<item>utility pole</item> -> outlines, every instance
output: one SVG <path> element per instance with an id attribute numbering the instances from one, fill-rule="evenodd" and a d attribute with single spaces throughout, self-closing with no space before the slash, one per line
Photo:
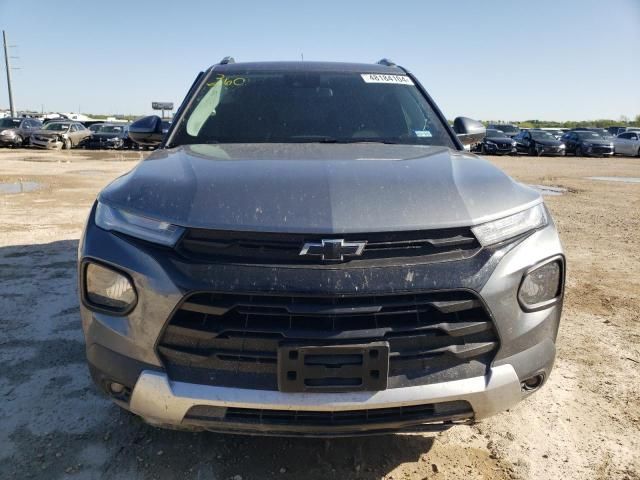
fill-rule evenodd
<path id="1" fill-rule="evenodd" d="M 3 29 L 3 34 L 4 50 L 6 71 L 8 88 L 8 93 L 10 106 L 11 116 L 16 118 L 16 113 L 14 105 L 12 92 L 11 73 L 10 60 L 9 60 L 7 40 L 6 33 Z"/>

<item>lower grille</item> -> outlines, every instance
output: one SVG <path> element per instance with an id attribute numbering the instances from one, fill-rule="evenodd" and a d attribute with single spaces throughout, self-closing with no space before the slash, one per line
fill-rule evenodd
<path id="1" fill-rule="evenodd" d="M 315 346 L 349 345 L 383 341 L 389 343 L 389 388 L 425 384 L 484 375 L 499 345 L 491 319 L 477 297 L 468 291 L 372 296 L 316 297 L 200 293 L 189 296 L 171 318 L 158 344 L 158 351 L 171 379 L 193 383 L 277 390 L 277 355 L 279 347 L 293 344 Z"/>
<path id="2" fill-rule="evenodd" d="M 609 147 L 593 147 L 591 151 L 594 153 L 612 153 L 613 149 Z"/>
<path id="3" fill-rule="evenodd" d="M 232 408 L 201 406 L 192 407 L 187 413 L 184 419 L 185 423 L 216 424 L 225 423 L 251 425 L 302 427 L 312 427 L 316 426 L 331 427 L 365 425 L 373 426 L 386 424 L 455 421 L 473 418 L 473 411 L 469 403 L 465 401 L 452 401 L 443 403 L 376 409 L 341 411 L 314 411 Z"/>

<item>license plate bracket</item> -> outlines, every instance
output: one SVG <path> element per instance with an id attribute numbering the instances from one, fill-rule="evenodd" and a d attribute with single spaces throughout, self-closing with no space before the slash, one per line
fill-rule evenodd
<path id="1" fill-rule="evenodd" d="M 320 346 L 283 345 L 278 348 L 278 389 L 283 392 L 334 392 L 357 391 L 378 391 L 387 389 L 389 365 L 389 342 L 374 342 L 365 344 Z"/>

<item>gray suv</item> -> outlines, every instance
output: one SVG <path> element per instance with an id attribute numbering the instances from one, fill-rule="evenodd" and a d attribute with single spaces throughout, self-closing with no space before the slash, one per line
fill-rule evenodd
<path id="1" fill-rule="evenodd" d="M 38 120 L 30 118 L 14 118 L 9 117 L 0 119 L 0 145 L 18 147 L 28 144 L 31 134 L 42 127 L 42 123 Z"/>
<path id="2" fill-rule="evenodd" d="M 79 247 L 79 289 L 88 363 L 96 384 L 119 405 L 157 426 L 250 434 L 332 436 L 442 429 L 457 423 L 470 423 L 511 407 L 543 385 L 552 369 L 564 290 L 565 259 L 554 223 L 538 192 L 515 181 L 487 161 L 465 152 L 463 144 L 477 143 L 484 135 L 484 126 L 467 118 L 456 118 L 453 129 L 412 73 L 388 61 L 371 64 L 294 62 L 236 63 L 228 58 L 198 75 L 165 135 L 159 117 L 146 117 L 130 125 L 130 136 L 138 143 L 159 146 L 147 159 L 103 189 L 91 210 Z"/>

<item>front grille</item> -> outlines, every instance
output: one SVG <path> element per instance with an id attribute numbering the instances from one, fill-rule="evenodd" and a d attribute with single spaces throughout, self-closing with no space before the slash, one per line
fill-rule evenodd
<path id="1" fill-rule="evenodd" d="M 343 263 L 348 264 L 359 263 L 366 264 L 387 262 L 395 259 L 404 264 L 410 259 L 420 262 L 458 260 L 468 258 L 478 252 L 481 247 L 469 227 L 421 231 L 370 233 L 337 235 L 326 235 L 222 231 L 203 229 L 188 229 L 177 248 L 179 253 L 189 258 L 195 258 L 199 260 L 233 262 L 248 264 L 289 264 L 318 265 L 324 263 L 317 257 L 299 255 L 303 247 L 308 242 L 316 243 L 329 239 L 342 239 L 346 242 L 367 242 L 361 256 L 345 257 Z"/>
<path id="2" fill-rule="evenodd" d="M 430 383 L 484 375 L 500 343 L 489 315 L 477 297 L 468 291 L 450 291 L 425 293 L 376 296 L 343 296 L 339 297 L 251 295 L 220 293 L 200 293 L 189 296 L 174 313 L 158 344 L 158 350 L 171 379 L 193 383 L 277 390 L 277 347 L 288 345 L 313 346 L 349 345 L 383 341 L 389 342 L 389 388 Z"/>
<path id="3" fill-rule="evenodd" d="M 229 423 L 239 425 L 254 425 L 298 427 L 380 426 L 386 424 L 411 424 L 458 421 L 473 418 L 473 411 L 469 403 L 465 401 L 452 401 L 443 403 L 386 408 L 343 411 L 319 411 L 256 409 L 232 407 L 228 408 L 202 406 L 195 406 L 189 409 L 184 419 L 185 423 L 207 424 L 212 425 L 224 423 Z"/>
<path id="4" fill-rule="evenodd" d="M 592 150 L 593 153 L 610 153 L 614 150 L 610 147 L 593 147 Z"/>

